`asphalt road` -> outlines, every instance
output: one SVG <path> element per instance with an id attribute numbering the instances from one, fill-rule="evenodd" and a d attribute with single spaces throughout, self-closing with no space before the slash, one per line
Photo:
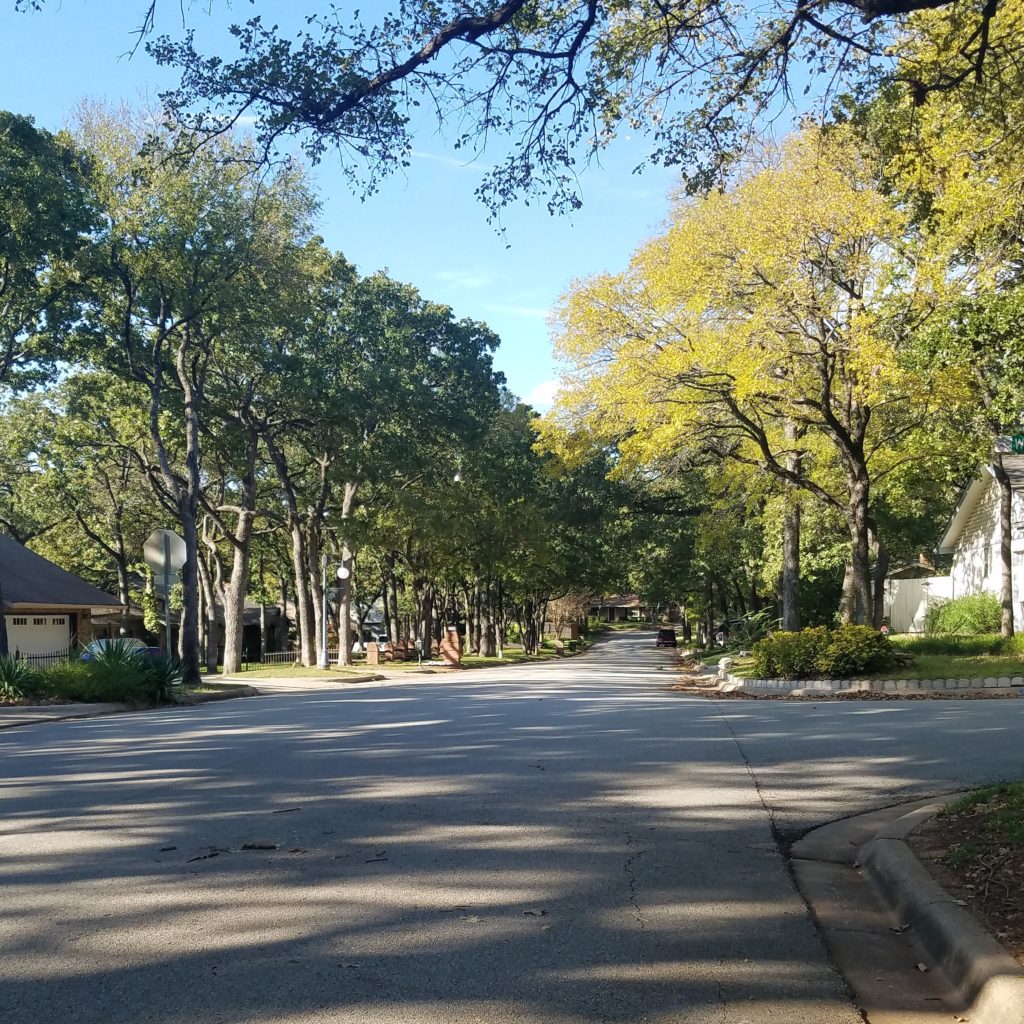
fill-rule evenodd
<path id="1" fill-rule="evenodd" d="M 825 821 L 917 796 L 1024 773 L 1024 701 L 799 703 L 711 701 L 666 692 L 671 658 L 645 634 L 618 635 L 573 662 L 204 705 L 200 707 L 25 727 L 0 733 L 0 1020 L 17 1024 L 386 1022 L 390 1024 L 644 1022 L 854 1024 L 862 1019 L 833 971 L 777 843 Z"/>

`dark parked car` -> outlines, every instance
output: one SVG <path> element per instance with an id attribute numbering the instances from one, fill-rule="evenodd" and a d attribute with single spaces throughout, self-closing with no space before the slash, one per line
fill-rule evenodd
<path id="1" fill-rule="evenodd" d="M 671 628 L 662 628 L 658 630 L 656 641 L 656 647 L 677 647 L 677 635 L 675 629 Z"/>
<path id="2" fill-rule="evenodd" d="M 94 659 L 104 651 L 119 648 L 131 655 L 136 656 L 141 659 L 159 657 L 161 652 L 159 647 L 148 647 L 142 640 L 135 638 L 122 637 L 120 638 L 103 638 L 91 641 L 82 651 L 81 660 L 90 661 Z"/>

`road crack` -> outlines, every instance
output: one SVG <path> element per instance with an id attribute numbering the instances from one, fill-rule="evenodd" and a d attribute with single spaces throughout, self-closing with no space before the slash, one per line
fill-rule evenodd
<path id="1" fill-rule="evenodd" d="M 638 885 L 636 875 L 633 869 L 634 862 L 645 852 L 641 850 L 633 850 L 635 840 L 631 834 L 626 834 L 626 841 L 627 855 L 624 862 L 623 869 L 627 878 L 628 896 L 634 917 L 641 931 L 646 930 L 646 925 L 638 898 Z"/>

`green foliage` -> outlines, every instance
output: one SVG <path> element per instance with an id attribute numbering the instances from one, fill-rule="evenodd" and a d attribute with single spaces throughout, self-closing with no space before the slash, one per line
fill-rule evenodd
<path id="1" fill-rule="evenodd" d="M 142 672 L 139 663 L 123 665 L 112 662 L 105 663 L 98 661 L 67 661 L 39 669 L 38 697 L 75 702 L 111 702 L 146 703 Z"/>
<path id="2" fill-rule="evenodd" d="M 779 627 L 779 620 L 772 609 L 763 609 L 758 612 L 750 612 L 731 623 L 731 634 L 729 640 L 730 647 L 741 648 L 747 648 L 764 639 Z"/>
<path id="3" fill-rule="evenodd" d="M 892 664 L 893 654 L 887 636 L 869 626 L 859 625 L 844 625 L 827 633 L 825 643 L 817 659 L 817 668 L 825 677 L 845 677 L 861 674 L 869 674 L 885 670 Z"/>
<path id="4" fill-rule="evenodd" d="M 146 660 L 143 666 L 145 690 L 150 699 L 155 703 L 162 704 L 182 703 L 184 696 L 184 671 L 178 659 L 166 656 Z"/>
<path id="5" fill-rule="evenodd" d="M 137 649 L 133 652 L 126 642 L 115 640 L 88 662 L 77 660 L 62 662 L 39 669 L 29 669 L 31 686 L 25 689 L 25 695 L 74 702 L 121 702 L 141 705 L 180 703 L 183 697 L 183 671 L 177 660 L 164 657 L 152 659 L 140 655 Z"/>
<path id="6" fill-rule="evenodd" d="M 763 678 L 798 679 L 816 677 L 842 677 L 883 671 L 892 664 L 892 651 L 886 636 L 868 626 L 846 625 L 833 630 L 815 627 L 795 632 L 776 632 L 756 644 L 753 649 L 754 675 Z"/>
<path id="7" fill-rule="evenodd" d="M 796 632 L 781 631 L 771 634 L 756 644 L 752 649 L 754 676 L 762 678 L 798 679 L 811 677 L 817 673 L 818 660 L 825 648 L 828 631 L 823 627 L 814 627 Z"/>
<path id="8" fill-rule="evenodd" d="M 34 126 L 32 119 L 0 110 L 0 329 L 0 384 L 17 388 L 35 385 L 51 373 L 54 358 L 62 354 L 63 332 L 54 330 L 73 315 L 67 299 L 79 283 L 77 274 L 69 266 L 83 248 L 87 233 L 96 223 L 96 212 L 85 188 L 86 161 L 66 134 L 53 135 Z"/>
<path id="9" fill-rule="evenodd" d="M 35 687 L 35 672 L 28 663 L 11 655 L 0 655 L 0 699 L 7 701 L 16 701 L 31 695 Z"/>
<path id="10" fill-rule="evenodd" d="M 947 601 L 937 601 L 928 608 L 925 616 L 924 625 L 926 633 L 938 635 L 961 634 L 971 635 L 997 632 L 1000 628 L 1002 611 L 1000 600 L 994 595 L 987 592 L 975 595 L 967 595 Z"/>

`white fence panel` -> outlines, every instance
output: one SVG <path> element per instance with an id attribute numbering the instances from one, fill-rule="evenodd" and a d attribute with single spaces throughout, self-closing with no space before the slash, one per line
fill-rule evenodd
<path id="1" fill-rule="evenodd" d="M 889 579 L 885 585 L 885 614 L 893 631 L 899 633 L 915 633 L 924 631 L 924 620 L 928 607 L 937 600 L 949 600 L 953 595 L 953 581 L 950 576 L 913 579 Z"/>

